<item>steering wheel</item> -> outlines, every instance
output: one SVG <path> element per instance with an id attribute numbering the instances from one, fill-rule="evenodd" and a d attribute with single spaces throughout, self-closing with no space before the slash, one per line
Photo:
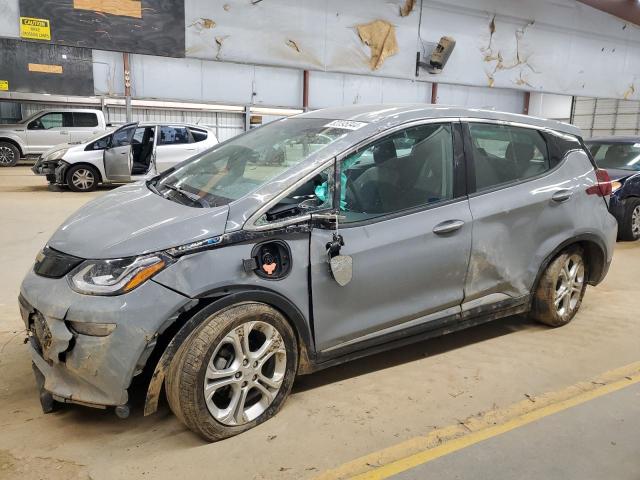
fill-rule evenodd
<path id="1" fill-rule="evenodd" d="M 305 211 L 309 211 L 314 210 L 321 206 L 323 203 L 321 200 L 314 195 L 312 198 L 308 198 L 304 200 L 297 205 L 300 210 Z"/>

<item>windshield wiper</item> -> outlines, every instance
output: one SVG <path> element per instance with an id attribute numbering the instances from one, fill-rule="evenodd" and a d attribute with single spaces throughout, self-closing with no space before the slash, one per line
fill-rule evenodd
<path id="1" fill-rule="evenodd" d="M 169 184 L 163 184 L 163 186 L 182 195 L 184 197 L 190 200 L 199 204 L 204 207 L 209 208 L 210 206 L 208 202 L 201 198 L 197 195 L 185 190 L 178 186 Z"/>

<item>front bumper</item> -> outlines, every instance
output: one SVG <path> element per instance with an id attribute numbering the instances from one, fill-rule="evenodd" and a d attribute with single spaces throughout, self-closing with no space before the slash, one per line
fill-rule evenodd
<path id="1" fill-rule="evenodd" d="M 41 176 L 46 176 L 47 180 L 51 183 L 59 183 L 59 175 L 57 175 L 57 171 L 59 170 L 60 162 L 59 160 L 47 161 L 46 162 L 42 160 L 42 157 L 40 157 L 31 169 L 34 174 Z"/>
<path id="2" fill-rule="evenodd" d="M 157 336 L 174 320 L 177 313 L 190 299 L 151 281 L 124 295 L 110 297 L 81 295 L 71 290 L 65 278 L 55 279 L 40 277 L 31 270 L 22 283 L 20 297 L 20 309 L 23 320 L 30 333 L 30 351 L 34 365 L 44 375 L 44 389 L 52 394 L 55 400 L 95 406 L 115 406 L 127 404 L 128 398 L 128 388 L 134 375 L 141 372 L 156 343 Z M 70 322 L 105 323 L 115 325 L 115 329 L 106 336 L 94 336 L 79 334 L 71 329 Z"/>

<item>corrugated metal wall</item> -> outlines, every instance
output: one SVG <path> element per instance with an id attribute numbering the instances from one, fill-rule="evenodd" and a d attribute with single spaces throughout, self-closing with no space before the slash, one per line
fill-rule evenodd
<path id="1" fill-rule="evenodd" d="M 215 128 L 218 140 L 222 141 L 244 132 L 244 118 L 242 114 L 236 113 L 202 111 L 192 110 L 164 109 L 132 108 L 132 117 L 133 121 L 148 122 L 179 123 L 188 123 L 204 125 Z M 97 108 L 88 106 L 66 106 L 58 104 L 30 103 L 22 103 L 23 118 L 40 110 L 47 109 L 86 108 Z M 119 106 L 108 106 L 105 112 L 106 122 L 118 125 L 126 122 L 126 109 Z"/>
<path id="2" fill-rule="evenodd" d="M 572 108 L 572 123 L 582 129 L 585 138 L 598 136 L 617 135 L 633 135 L 640 134 L 640 101 L 580 97 L 576 97 Z"/>

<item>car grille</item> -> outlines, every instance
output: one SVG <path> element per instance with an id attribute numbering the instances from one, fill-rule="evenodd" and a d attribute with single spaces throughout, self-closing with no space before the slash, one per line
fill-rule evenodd
<path id="1" fill-rule="evenodd" d="M 61 278 L 82 262 L 82 258 L 77 257 L 60 252 L 49 247 L 45 247 L 42 252 L 38 254 L 34 268 L 35 273 L 41 276 L 49 278 Z"/>

